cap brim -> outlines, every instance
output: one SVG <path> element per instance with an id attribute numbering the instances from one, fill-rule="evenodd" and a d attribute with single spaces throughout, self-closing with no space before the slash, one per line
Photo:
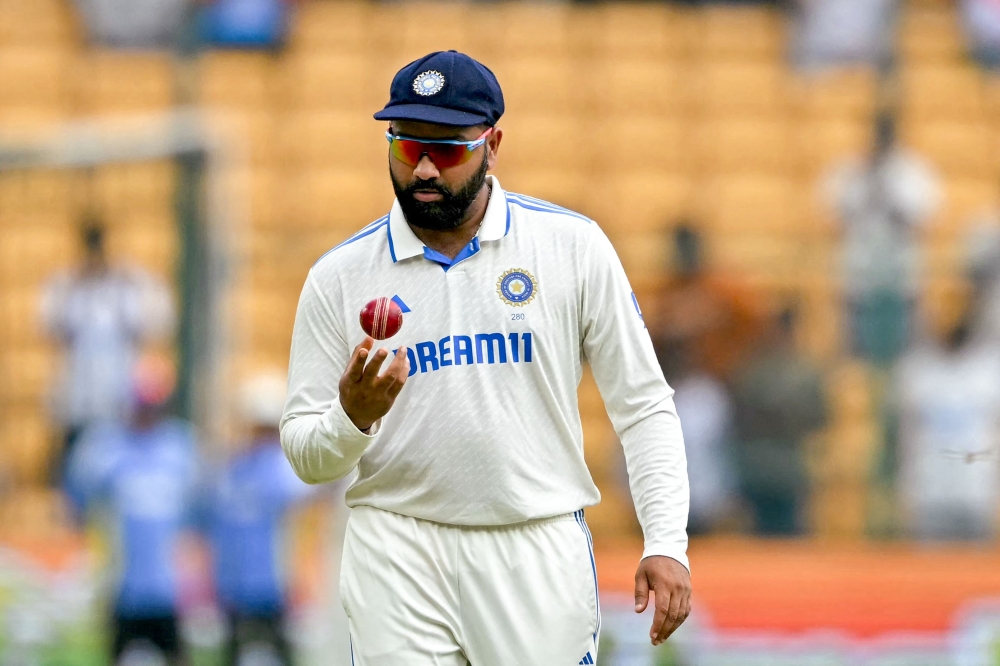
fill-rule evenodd
<path id="1" fill-rule="evenodd" d="M 387 107 L 373 115 L 376 120 L 406 120 L 453 126 L 473 126 L 483 124 L 493 125 L 492 119 L 483 115 L 429 105 L 417 104 L 403 104 Z"/>

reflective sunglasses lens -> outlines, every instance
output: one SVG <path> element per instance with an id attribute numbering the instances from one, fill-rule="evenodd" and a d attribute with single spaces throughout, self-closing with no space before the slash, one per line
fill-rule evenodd
<path id="1" fill-rule="evenodd" d="M 393 139 L 390 145 L 391 154 L 400 161 L 410 166 L 417 166 L 423 152 L 423 144 L 419 142 L 400 139 Z"/>
<path id="2" fill-rule="evenodd" d="M 465 145 L 425 143 L 418 141 L 403 139 L 393 139 L 391 146 L 392 155 L 409 166 L 416 166 L 424 154 L 428 155 L 437 168 L 441 169 L 453 167 L 466 162 L 471 156 L 474 151 L 469 151 Z"/>
<path id="3" fill-rule="evenodd" d="M 437 168 L 447 168 L 459 165 L 467 161 L 472 153 L 463 145 L 439 144 L 432 144 L 428 153 Z"/>

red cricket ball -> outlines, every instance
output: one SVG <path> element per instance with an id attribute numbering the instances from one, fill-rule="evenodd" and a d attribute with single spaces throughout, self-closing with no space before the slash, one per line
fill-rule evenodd
<path id="1" fill-rule="evenodd" d="M 403 320 L 403 314 L 399 306 L 391 298 L 381 297 L 369 301 L 360 312 L 360 324 L 365 332 L 374 339 L 382 340 L 392 337 L 400 330 Z"/>

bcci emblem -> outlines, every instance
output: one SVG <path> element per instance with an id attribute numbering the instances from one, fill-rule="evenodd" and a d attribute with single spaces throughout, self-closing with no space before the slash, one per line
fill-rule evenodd
<path id="1" fill-rule="evenodd" d="M 431 96 L 436 94 L 441 91 L 445 83 L 445 78 L 440 72 L 433 70 L 429 70 L 418 75 L 413 82 L 413 88 L 416 94 L 423 96 Z"/>
<path id="2" fill-rule="evenodd" d="M 497 293 L 504 302 L 513 306 L 522 306 L 528 303 L 535 297 L 537 290 L 534 278 L 526 271 L 522 269 L 510 269 L 501 275 L 497 283 Z"/>

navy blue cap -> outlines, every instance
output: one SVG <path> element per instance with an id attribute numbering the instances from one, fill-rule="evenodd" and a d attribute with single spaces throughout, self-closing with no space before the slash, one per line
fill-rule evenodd
<path id="1" fill-rule="evenodd" d="M 408 120 L 454 126 L 495 125 L 504 112 L 503 95 L 497 79 L 489 69 L 467 55 L 452 50 L 432 53 L 405 66 L 394 76 L 390 89 L 390 100 L 382 110 L 374 114 L 376 120 Z"/>

